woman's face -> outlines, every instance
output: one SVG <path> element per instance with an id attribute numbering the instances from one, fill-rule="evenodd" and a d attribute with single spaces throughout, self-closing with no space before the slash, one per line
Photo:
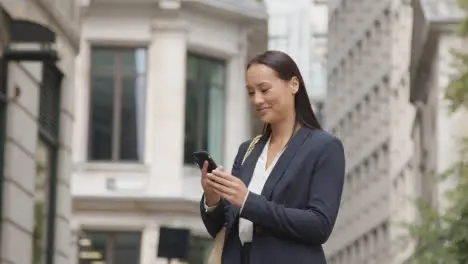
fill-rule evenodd
<path id="1" fill-rule="evenodd" d="M 294 77 L 289 81 L 285 81 L 279 78 L 277 72 L 268 66 L 261 64 L 254 64 L 247 70 L 246 77 L 246 86 L 249 96 L 251 105 L 253 106 L 259 119 L 263 121 L 264 123 L 273 124 L 285 119 L 294 111 L 294 97 L 299 87 L 298 79 Z"/>

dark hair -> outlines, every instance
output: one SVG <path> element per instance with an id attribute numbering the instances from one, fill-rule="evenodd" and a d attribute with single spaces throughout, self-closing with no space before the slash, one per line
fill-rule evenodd
<path id="1" fill-rule="evenodd" d="M 247 71 L 253 64 L 263 64 L 276 71 L 279 78 L 285 81 L 288 81 L 295 77 L 299 80 L 299 87 L 298 91 L 295 95 L 295 103 L 296 121 L 302 125 L 313 129 L 317 129 L 321 130 L 322 128 L 313 110 L 306 90 L 304 81 L 297 65 L 290 56 L 283 52 L 270 50 L 256 56 L 247 64 Z M 269 124 L 265 124 L 263 133 L 268 136 L 271 132 L 271 128 Z"/>

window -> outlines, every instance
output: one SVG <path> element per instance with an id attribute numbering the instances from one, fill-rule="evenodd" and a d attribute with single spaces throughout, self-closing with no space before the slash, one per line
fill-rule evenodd
<path id="1" fill-rule="evenodd" d="M 44 64 L 43 68 L 42 83 L 39 96 L 39 130 L 38 141 L 36 151 L 36 169 L 34 219 L 33 242 L 33 255 L 32 264 L 52 263 L 54 255 L 55 218 L 57 195 L 56 189 L 57 173 L 58 134 L 60 105 L 60 88 L 63 75 L 55 65 Z"/>
<path id="2" fill-rule="evenodd" d="M 144 140 L 145 118 L 146 79 L 147 61 L 147 51 L 143 48 L 128 49 L 106 48 L 93 48 L 91 54 L 91 104 L 89 150 L 89 159 L 95 161 L 142 161 Z"/>
<path id="3" fill-rule="evenodd" d="M 79 240 L 79 264 L 95 264 L 99 263 L 112 264 L 119 264 L 140 263 L 141 233 L 139 232 L 117 232 L 95 231 L 84 231 Z"/>
<path id="4" fill-rule="evenodd" d="M 202 264 L 207 263 L 208 258 L 212 248 L 213 240 L 207 237 L 195 236 L 191 236 L 190 241 L 188 264 Z"/>
<path id="5" fill-rule="evenodd" d="M 192 153 L 199 150 L 207 150 L 216 161 L 222 162 L 222 147 L 224 131 L 225 93 L 225 65 L 223 61 L 216 60 L 196 55 L 189 54 L 187 61 L 187 82 L 186 87 L 185 132 L 184 163 L 193 164 Z"/>
<path id="6" fill-rule="evenodd" d="M 290 26 L 290 22 L 287 16 L 276 16 L 269 20 L 269 48 L 276 50 L 287 51 L 289 47 L 289 36 L 288 32 L 291 32 Z"/>

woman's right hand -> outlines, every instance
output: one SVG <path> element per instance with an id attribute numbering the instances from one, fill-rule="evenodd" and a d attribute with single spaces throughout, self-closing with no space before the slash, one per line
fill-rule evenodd
<path id="1" fill-rule="evenodd" d="M 206 205 L 210 207 L 213 206 L 217 205 L 220 201 L 221 200 L 221 196 L 215 192 L 213 188 L 209 186 L 208 182 L 209 180 L 207 176 L 208 163 L 209 162 L 205 161 L 201 170 L 201 182 L 204 192 Z"/>

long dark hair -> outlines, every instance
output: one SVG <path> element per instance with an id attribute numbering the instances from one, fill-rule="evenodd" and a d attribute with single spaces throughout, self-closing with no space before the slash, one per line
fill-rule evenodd
<path id="1" fill-rule="evenodd" d="M 270 50 L 256 56 L 247 64 L 247 71 L 253 64 L 263 64 L 276 71 L 279 78 L 285 81 L 288 81 L 295 77 L 299 80 L 299 88 L 295 96 L 295 102 L 296 122 L 313 129 L 317 129 L 321 130 L 322 128 L 313 110 L 306 90 L 304 81 L 297 65 L 290 56 L 283 52 Z M 263 135 L 271 135 L 271 128 L 269 124 L 264 124 Z"/>

